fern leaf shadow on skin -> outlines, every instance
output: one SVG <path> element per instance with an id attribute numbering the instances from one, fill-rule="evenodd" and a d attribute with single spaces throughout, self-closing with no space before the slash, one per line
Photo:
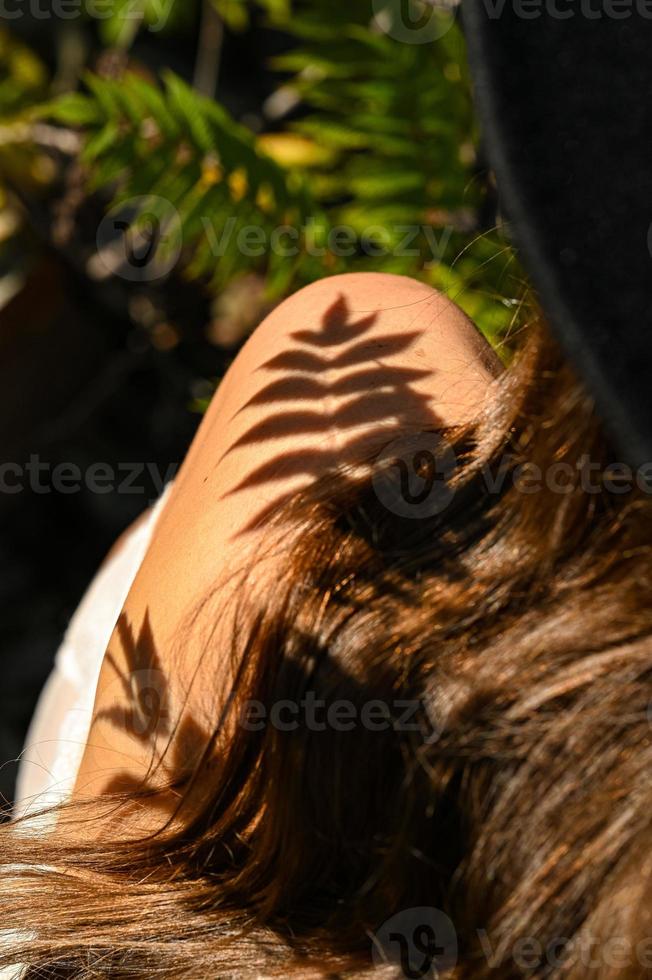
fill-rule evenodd
<path id="1" fill-rule="evenodd" d="M 124 725 L 134 737 L 147 741 L 155 729 L 160 735 L 169 735 L 169 717 L 166 705 L 167 686 L 164 682 L 163 664 L 157 653 L 150 621 L 147 614 L 136 639 L 126 614 L 122 613 L 119 617 L 116 627 L 120 644 L 126 660 L 126 668 L 121 667 L 109 648 L 105 658 L 112 666 L 120 681 L 126 706 L 115 706 L 98 711 L 95 717 L 98 721 L 108 720 L 117 725 Z M 163 683 L 155 691 L 148 685 L 146 672 L 155 672 Z M 149 719 L 143 724 L 143 715 L 149 715 Z M 154 702 L 146 703 L 155 694 Z"/>
<path id="2" fill-rule="evenodd" d="M 239 416 L 251 407 L 279 403 L 280 409 L 246 430 L 215 464 L 216 468 L 232 452 L 296 434 L 312 436 L 311 447 L 274 456 L 247 472 L 224 496 L 286 477 L 305 475 L 315 479 L 336 468 L 344 460 L 367 459 L 396 436 L 414 428 L 435 430 L 442 426 L 426 394 L 413 390 L 413 383 L 434 376 L 436 370 L 388 365 L 386 359 L 405 353 L 426 333 L 428 326 L 366 337 L 377 319 L 377 313 L 356 317 L 342 295 L 329 306 L 317 327 L 292 332 L 290 340 L 302 344 L 301 348 L 274 355 L 257 370 L 272 373 L 273 378 L 237 412 Z M 244 531 L 262 527 L 278 509 L 291 500 L 293 493 L 289 492 L 257 512 L 245 526 Z M 283 411 L 284 400 L 295 400 L 306 401 L 306 410 Z M 329 372 L 351 367 L 351 372 L 332 383 Z M 325 437 L 336 432 L 336 444 Z M 331 399 L 328 410 L 324 410 L 324 399 Z"/>
<path id="3" fill-rule="evenodd" d="M 136 635 L 124 611 L 117 620 L 115 640 L 120 644 L 124 666 L 109 648 L 106 657 L 118 678 L 122 695 L 120 703 L 100 708 L 94 717 L 93 726 L 112 727 L 123 736 L 125 732 L 136 743 L 151 753 L 149 767 L 142 773 L 135 774 L 127 770 L 108 773 L 98 795 L 119 799 L 133 797 L 173 819 L 183 799 L 183 791 L 188 785 L 211 736 L 189 711 L 182 709 L 174 716 L 171 691 L 163 660 L 157 651 L 148 613 Z"/>

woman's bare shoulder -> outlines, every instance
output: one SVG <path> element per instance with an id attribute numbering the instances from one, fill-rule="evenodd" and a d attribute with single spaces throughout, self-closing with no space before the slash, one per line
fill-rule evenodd
<path id="1" fill-rule="evenodd" d="M 160 516 L 148 551 L 130 592 L 101 674 L 95 718 L 108 717 L 120 673 L 129 674 L 129 651 L 124 648 L 124 633 L 137 638 L 145 634 L 175 686 L 194 674 L 199 647 L 187 637 L 179 644 L 179 632 L 189 613 L 214 588 L 216 581 L 253 557 L 257 565 L 254 586 L 262 597 L 274 579 L 277 557 L 266 526 L 267 515 L 298 490 L 341 462 L 356 461 L 404 425 L 429 427 L 463 422 L 478 412 L 500 364 L 473 324 L 448 298 L 425 285 L 403 277 L 373 273 L 337 276 L 310 285 L 277 306 L 247 341 L 220 384 Z M 93 752 L 87 752 L 80 776 L 80 787 L 95 783 L 97 773 L 127 758 L 136 748 L 123 732 L 122 742 L 113 727 L 99 721 L 92 729 Z M 231 627 L 224 617 L 224 636 L 214 633 L 215 663 L 209 664 L 209 677 L 220 673 L 218 649 L 228 646 Z"/>
<path id="2" fill-rule="evenodd" d="M 171 606 L 185 601 L 197 585 L 215 577 L 216 565 L 239 554 L 255 532 L 265 534 L 266 516 L 291 495 L 340 463 L 355 462 L 404 426 L 429 428 L 466 422 L 480 412 L 492 382 L 500 370 L 500 362 L 472 322 L 450 299 L 423 283 L 401 276 L 371 273 L 335 276 L 313 283 L 279 304 L 248 339 L 224 377 L 195 438 L 162 515 L 146 566 L 155 570 L 155 575 L 173 575 L 175 584 L 166 590 Z"/>
<path id="3" fill-rule="evenodd" d="M 305 370 L 333 367 L 331 354 L 343 354 L 342 347 L 354 345 L 361 363 L 365 355 L 371 360 L 381 357 L 390 364 L 417 358 L 433 369 L 433 396 L 442 412 L 442 401 L 447 401 L 445 388 L 448 381 L 456 382 L 466 374 L 482 385 L 501 372 L 501 362 L 475 325 L 451 298 L 423 282 L 401 275 L 369 272 L 342 274 L 321 279 L 298 291 L 274 309 L 248 340 L 233 367 L 246 370 L 263 367 L 273 354 L 298 348 L 315 354 L 313 361 L 305 360 Z M 456 411 L 450 402 L 451 422 Z M 335 363 L 346 367 L 346 357 Z"/>
<path id="4" fill-rule="evenodd" d="M 268 484 L 286 483 L 286 492 L 310 481 L 330 464 L 353 461 L 371 444 L 381 441 L 389 427 L 400 430 L 401 425 L 446 426 L 467 422 L 479 413 L 491 383 L 501 369 L 499 360 L 473 323 L 448 297 L 420 282 L 397 275 L 369 273 L 332 276 L 302 289 L 273 310 L 244 345 L 222 383 L 186 465 L 221 490 L 236 485 L 245 509 L 238 507 L 240 516 L 267 494 Z"/>

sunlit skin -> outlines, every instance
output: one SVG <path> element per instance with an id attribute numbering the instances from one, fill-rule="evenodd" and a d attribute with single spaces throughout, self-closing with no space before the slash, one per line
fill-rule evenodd
<path id="1" fill-rule="evenodd" d="M 187 628 L 188 617 L 225 570 L 235 570 L 252 555 L 262 559 L 250 586 L 261 595 L 274 584 L 275 556 L 265 529 L 265 511 L 339 461 L 354 461 L 370 449 L 381 449 L 402 425 L 455 425 L 479 416 L 501 364 L 475 327 L 453 302 L 426 285 L 404 277 L 369 272 L 332 277 L 305 288 L 280 304 L 251 335 L 224 377 L 189 450 L 108 647 L 96 695 L 94 720 L 75 788 L 78 797 L 100 794 L 110 788 L 130 788 L 142 779 L 157 749 L 169 739 L 169 721 L 148 727 L 147 719 L 132 725 L 134 697 L 144 712 L 172 712 L 187 699 L 177 747 L 192 761 L 194 739 L 200 751 L 201 729 L 196 723 L 202 698 L 225 670 L 217 652 L 228 644 L 231 625 L 217 605 L 210 608 L 215 623 L 210 645 L 213 656 L 196 671 L 202 645 Z M 166 704 L 162 708 L 156 678 L 164 678 Z M 147 690 L 138 689 L 138 677 L 145 677 Z"/>

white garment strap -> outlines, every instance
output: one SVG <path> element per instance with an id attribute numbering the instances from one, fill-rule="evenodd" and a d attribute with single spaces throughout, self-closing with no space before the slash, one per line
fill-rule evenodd
<path id="1" fill-rule="evenodd" d="M 118 550 L 103 565 L 88 588 L 70 623 L 56 657 L 54 668 L 41 694 L 26 740 L 17 779 L 15 815 L 63 802 L 73 790 L 88 736 L 99 675 L 107 646 L 132 584 L 144 558 L 158 518 L 168 497 L 172 484 L 170 483 L 145 519 L 131 532 Z"/>

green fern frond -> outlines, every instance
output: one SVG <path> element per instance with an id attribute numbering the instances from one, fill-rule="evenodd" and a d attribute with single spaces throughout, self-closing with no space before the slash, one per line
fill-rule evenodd
<path id="1" fill-rule="evenodd" d="M 8 187 L 19 188 L 25 193 L 40 194 L 49 186 L 53 170 L 51 162 L 40 150 L 32 145 L 28 137 L 31 106 L 45 96 L 49 79 L 46 67 L 33 51 L 4 27 L 0 27 L 0 197 L 3 209 Z"/>
<path id="2" fill-rule="evenodd" d="M 309 169 L 310 186 L 334 224 L 351 225 L 362 238 L 373 225 L 382 228 L 387 251 L 362 258 L 360 268 L 383 268 L 424 279 L 455 294 L 456 300 L 479 321 L 481 327 L 492 340 L 508 331 L 513 312 L 501 299 L 513 291 L 512 272 L 518 278 L 514 256 L 502 235 L 495 231 L 482 232 L 479 216 L 487 186 L 478 178 L 476 156 L 477 135 L 462 32 L 451 20 L 441 36 L 429 43 L 410 43 L 383 30 L 382 3 L 369 4 L 368 0 L 330 0 L 327 18 L 315 0 L 294 0 L 292 17 L 285 26 L 298 45 L 273 62 L 276 69 L 291 75 L 283 84 L 294 89 L 308 112 L 288 127 L 297 135 L 319 147 L 326 161 Z"/>
<path id="3" fill-rule="evenodd" d="M 81 127 L 85 139 L 82 154 L 91 189 L 112 187 L 112 205 L 130 205 L 136 198 L 151 214 L 153 201 L 164 201 L 178 213 L 183 245 L 183 261 L 188 276 L 206 280 L 212 288 L 218 289 L 236 275 L 253 269 L 267 272 L 271 291 L 290 288 L 287 269 L 293 266 L 268 246 L 276 229 L 283 225 L 301 230 L 310 216 L 324 220 L 302 177 L 283 168 L 260 149 L 253 134 L 232 119 L 222 106 L 198 94 L 172 72 L 166 72 L 162 90 L 131 73 L 117 80 L 86 76 L 88 94 L 68 94 L 40 110 L 41 115 L 61 123 Z M 323 275 L 329 269 L 323 259 L 316 268 L 312 257 L 303 254 L 300 239 L 294 269 L 302 269 L 304 258 L 311 267 L 305 276 Z"/>
<path id="4" fill-rule="evenodd" d="M 266 14 L 268 21 L 271 25 L 284 25 L 289 19 L 291 12 L 291 0 L 210 0 L 225 24 L 233 31 L 243 31 L 250 26 L 252 9 L 258 8 Z"/>
<path id="5" fill-rule="evenodd" d="M 47 70 L 36 54 L 28 47 L 20 41 L 5 28 L 0 25 L 0 112 L 3 120 L 13 118 L 36 99 L 44 94 L 48 79 Z"/>
<path id="6" fill-rule="evenodd" d="M 198 0 L 113 0 L 109 6 L 103 5 L 101 15 L 96 15 L 101 40 L 104 45 L 125 50 L 132 45 L 140 31 L 147 30 L 154 36 L 161 34 L 169 34 L 180 29 L 191 27 L 198 7 Z"/>
<path id="7" fill-rule="evenodd" d="M 104 45 L 125 50 L 131 47 L 139 32 L 148 31 L 154 35 L 163 34 L 171 35 L 180 30 L 191 29 L 203 0 L 114 0 L 98 19 L 100 37 Z M 210 0 L 225 25 L 233 31 L 244 31 L 250 26 L 252 10 L 257 8 L 263 11 L 270 24 L 285 23 L 290 14 L 290 0 Z"/>
<path id="8" fill-rule="evenodd" d="M 234 120 L 220 103 L 200 95 L 172 73 L 164 73 L 162 89 L 131 73 L 118 81 L 87 76 L 88 93 L 65 96 L 48 109 L 53 119 L 84 132 L 83 158 L 92 188 L 111 188 L 116 202 L 157 199 L 169 202 L 180 216 L 185 273 L 220 289 L 240 273 L 263 272 L 271 294 L 278 296 L 330 272 L 381 269 L 417 277 L 448 291 L 493 341 L 509 331 L 514 309 L 502 297 L 514 295 L 520 276 L 513 253 L 500 231 L 482 229 L 480 217 L 488 185 L 476 164 L 477 137 L 462 33 L 454 23 L 432 44 L 410 44 L 383 29 L 381 0 L 331 0 L 327 18 L 318 0 L 293 0 L 290 13 L 289 0 L 228 0 L 228 4 L 249 10 L 261 6 L 297 43 L 273 64 L 303 105 L 299 118 L 258 137 Z M 330 247 L 342 226 L 354 237 L 351 249 Z M 289 231 L 281 247 L 274 247 L 274 237 Z M 225 17 L 227 0 L 212 0 Z"/>

